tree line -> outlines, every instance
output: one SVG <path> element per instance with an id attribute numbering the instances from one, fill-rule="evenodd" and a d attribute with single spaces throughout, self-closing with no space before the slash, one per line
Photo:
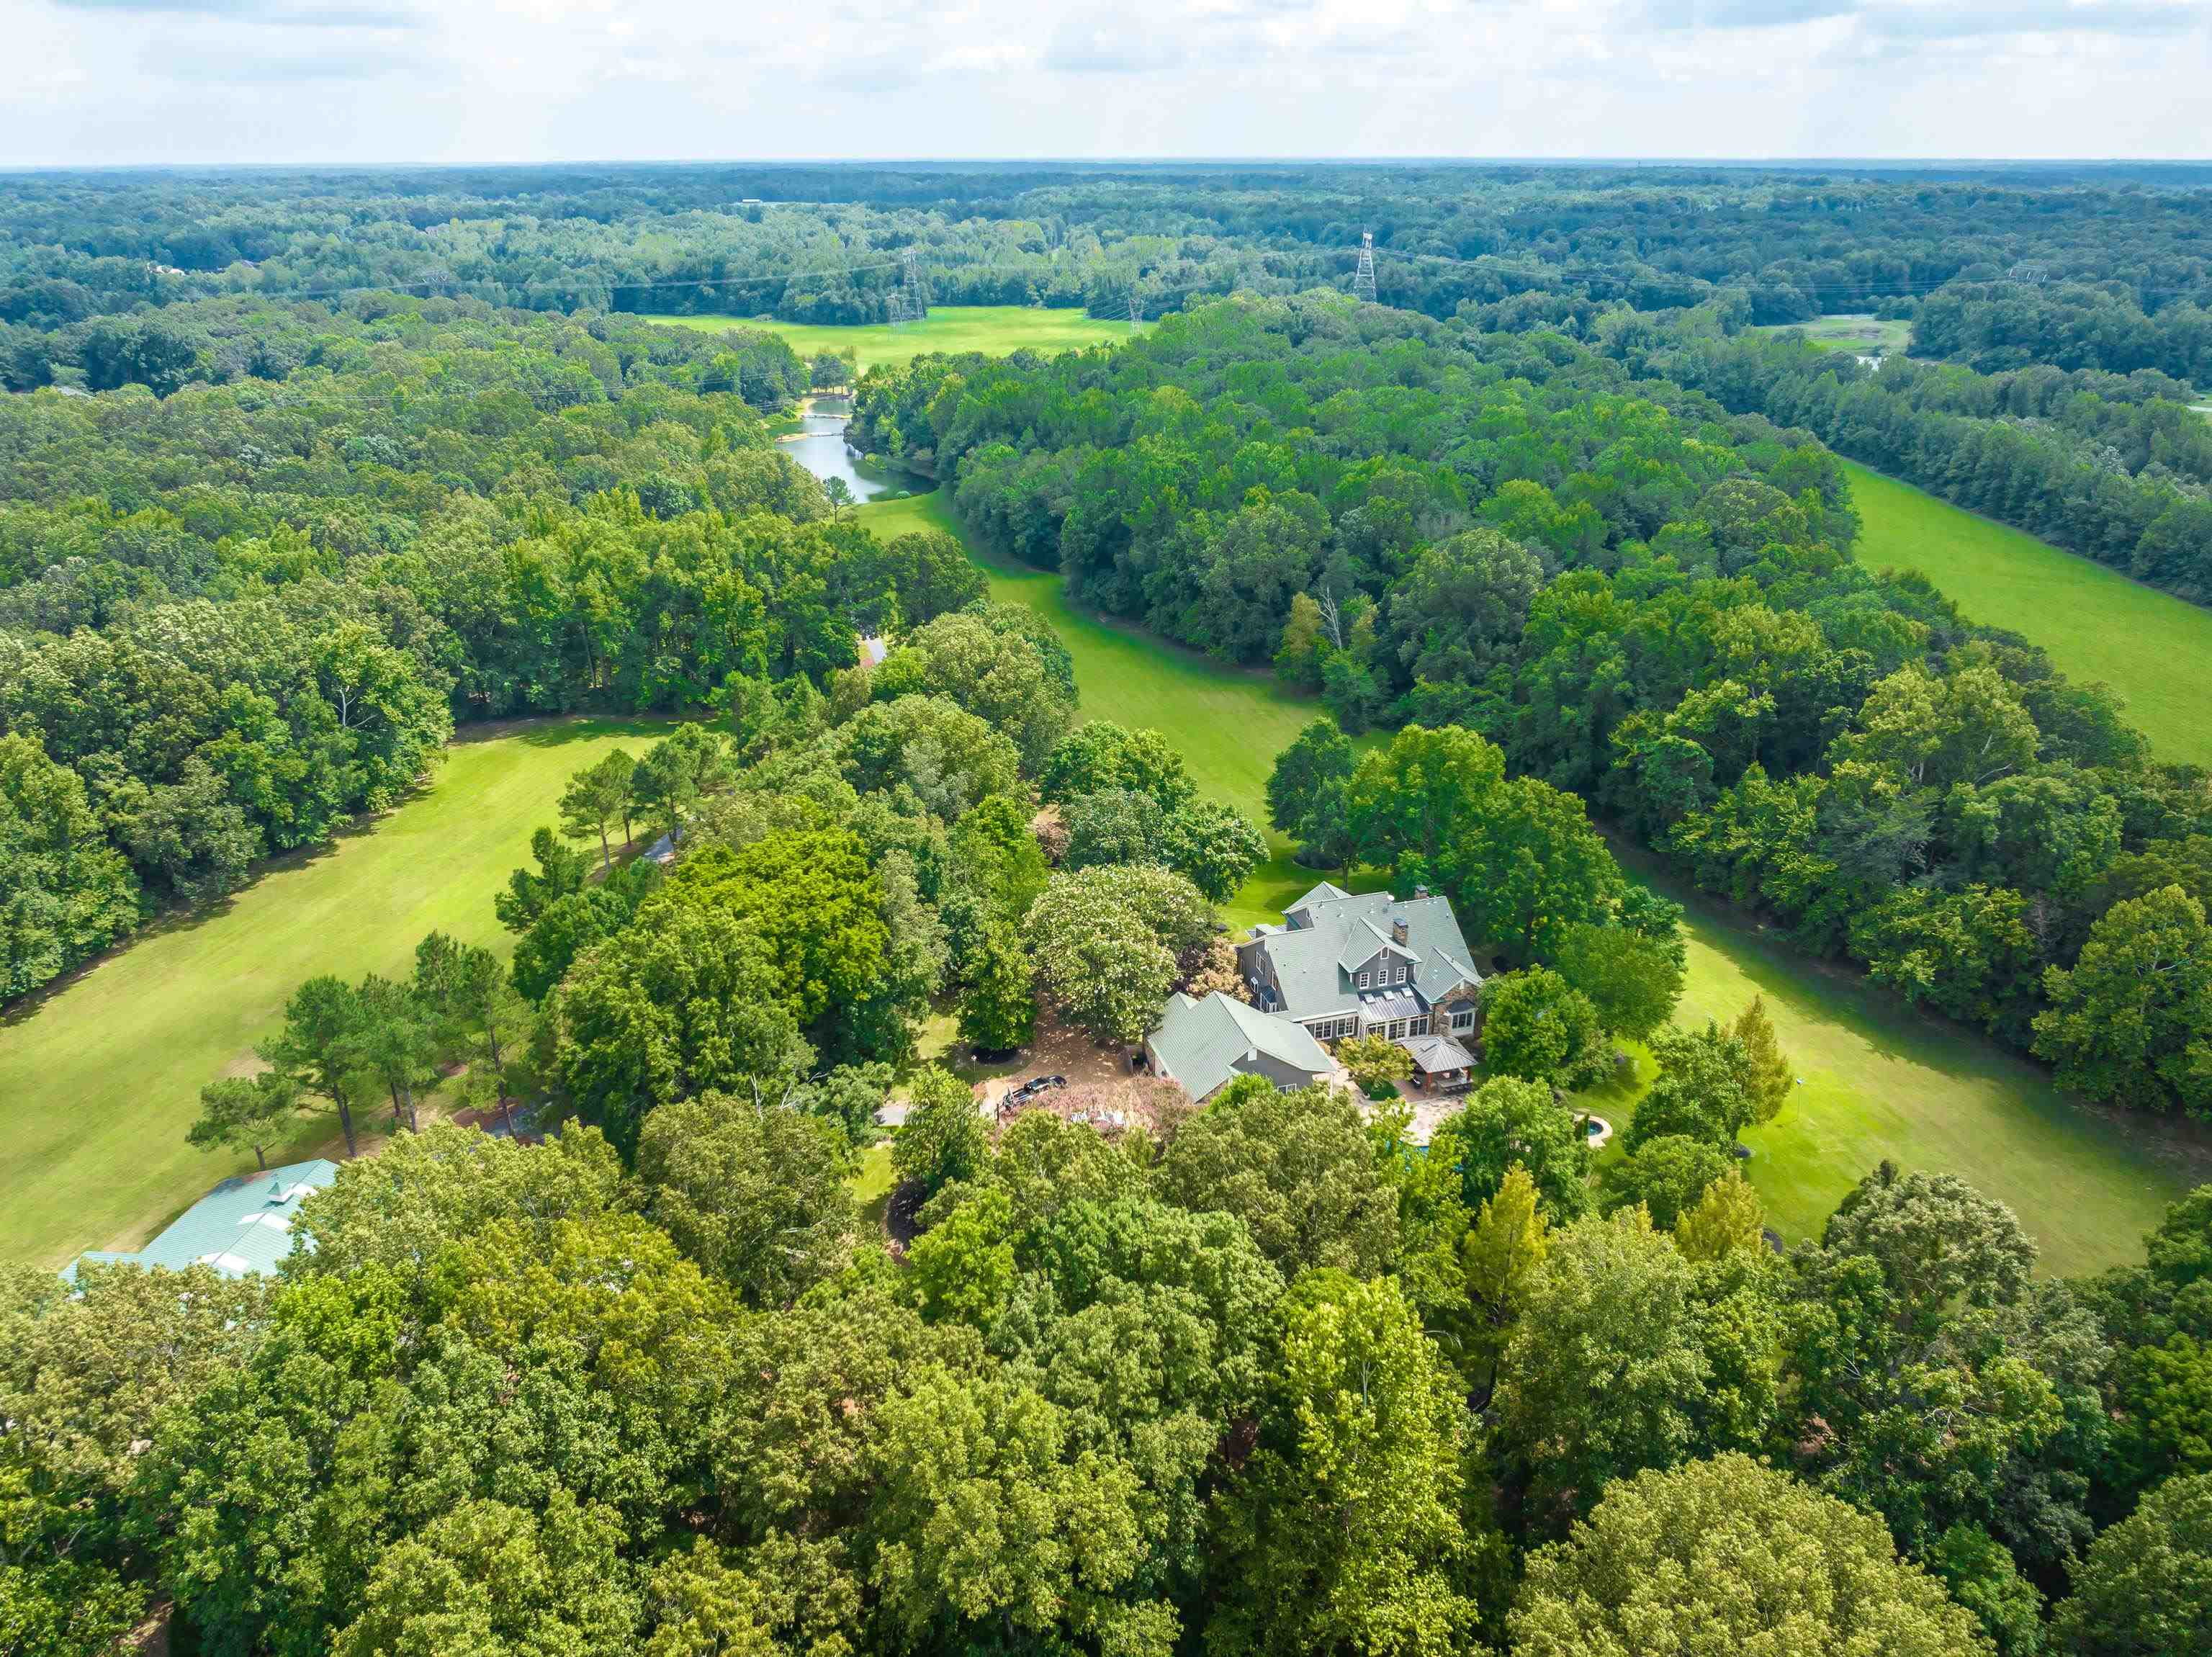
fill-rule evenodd
<path id="1" fill-rule="evenodd" d="M 911 253 L 937 303 L 1086 305 L 1096 315 L 1162 314 L 1209 295 L 1351 286 L 1362 233 L 1376 235 L 1386 302 L 1495 331 L 1553 326 L 1581 332 L 1609 308 L 1657 314 L 1713 302 L 1759 326 L 1848 312 L 1916 319 L 1917 351 L 1990 369 L 2044 363 L 2124 373 L 2147 368 L 2201 384 L 2207 373 L 2206 174 L 2191 167 L 1997 168 L 1957 165 L 1835 168 L 1276 163 L 1259 166 L 536 168 L 18 176 L 0 187 L 0 373 L 19 386 L 59 368 L 144 379 L 166 371 L 161 309 L 224 293 L 309 297 L 355 289 L 391 289 L 545 312 L 680 313 L 842 324 L 884 322 Z"/>
<path id="2" fill-rule="evenodd" d="M 1833 449 L 1962 505 L 2199 604 L 2212 600 L 2212 423 L 2190 405 L 2188 388 L 2159 373 L 2142 369 L 2124 378 L 2100 371 L 2033 368 L 1989 374 L 1893 358 L 1876 370 L 1801 343 L 1741 333 L 1727 338 L 1694 321 L 1661 330 L 1634 323 L 1607 337 L 1607 347 L 1637 371 L 1710 394 L 1734 411 L 1762 413 L 1779 424 L 1811 431 Z"/>

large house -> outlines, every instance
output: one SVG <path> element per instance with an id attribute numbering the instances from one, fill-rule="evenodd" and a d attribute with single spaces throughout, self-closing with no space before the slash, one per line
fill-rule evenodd
<path id="1" fill-rule="evenodd" d="M 1320 1040 L 1370 1034 L 1393 1040 L 1431 1034 L 1464 1041 L 1472 1039 L 1478 1026 L 1482 983 L 1449 901 L 1417 886 L 1412 899 L 1401 901 L 1388 891 L 1356 896 L 1323 881 L 1287 909 L 1283 926 L 1261 925 L 1238 951 L 1240 969 L 1259 1009 L 1293 1022 Z"/>
<path id="2" fill-rule="evenodd" d="M 1146 1039 L 1144 1051 L 1154 1074 L 1179 1083 L 1194 1102 L 1202 1103 L 1240 1075 L 1262 1075 L 1280 1089 L 1294 1089 L 1337 1075 L 1336 1063 L 1301 1025 L 1267 1014 L 1217 991 L 1198 1000 L 1180 992 L 1171 996 L 1159 1025 Z"/>

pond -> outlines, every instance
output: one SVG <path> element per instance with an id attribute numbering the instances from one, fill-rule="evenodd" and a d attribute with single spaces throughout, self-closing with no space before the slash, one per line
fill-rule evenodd
<path id="1" fill-rule="evenodd" d="M 851 407 L 849 398 L 818 395 L 807 400 L 801 413 L 802 433 L 782 440 L 782 446 L 793 460 L 825 483 L 833 477 L 843 478 L 856 502 L 868 500 L 899 486 L 875 472 L 876 467 L 862 471 L 847 448 L 844 436 Z"/>

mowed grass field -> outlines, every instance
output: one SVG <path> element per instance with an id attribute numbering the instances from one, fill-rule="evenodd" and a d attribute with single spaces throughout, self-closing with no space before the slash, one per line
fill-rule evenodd
<path id="1" fill-rule="evenodd" d="M 1802 1084 L 1774 1122 L 1746 1135 L 1755 1154 L 1748 1170 L 1777 1229 L 1791 1240 L 1817 1234 L 1840 1197 L 1886 1156 L 1908 1167 L 1957 1173 L 2015 1209 L 2041 1247 L 2045 1271 L 2069 1275 L 2140 1258 L 2142 1234 L 2212 1166 L 2199 1142 L 2151 1127 L 2106 1121 L 2069 1101 L 2038 1069 L 1968 1031 L 1921 1017 L 1855 973 L 1827 968 L 1637 857 L 1631 871 L 1689 906 L 1687 986 L 1677 1017 L 1686 1026 L 1734 1018 L 1755 993 L 1763 996 Z M 1054 623 L 1073 656 L 1084 716 L 1162 729 L 1177 742 L 1200 789 L 1264 819 L 1264 784 L 1276 753 L 1318 710 L 1261 677 L 1238 673 L 1127 628 L 1081 614 L 1066 604 L 1058 576 L 994 561 L 969 544 L 999 600 L 1030 605 Z M 1279 855 L 1224 909 L 1233 925 L 1273 918 L 1316 878 Z M 931 527 L 961 533 L 939 494 L 858 509 L 878 534 Z M 1638 1087 L 1594 1096 L 1589 1106 L 1625 1124 Z"/>
<path id="2" fill-rule="evenodd" d="M 1835 314 L 1802 323 L 1761 327 L 1758 332 L 1778 333 L 1794 330 L 1804 332 L 1809 343 L 1826 350 L 1867 354 L 1906 351 L 1909 345 L 1911 325 L 1908 320 L 1880 320 L 1869 314 Z"/>
<path id="3" fill-rule="evenodd" d="M 2157 758 L 2212 765 L 2212 612 L 2136 582 L 2111 569 L 1967 511 L 1854 462 L 1844 461 L 1863 526 L 1856 556 L 1868 568 L 1896 567 L 1923 572 L 1975 620 L 2017 632 L 2045 649 L 2057 667 L 2076 681 L 2103 681 L 2125 699 L 2127 718 L 2148 736 Z"/>
<path id="4" fill-rule="evenodd" d="M 2070 1276 L 2142 1258 L 2141 1236 L 2191 1186 L 2212 1177 L 2203 1136 L 2091 1112 L 2055 1087 L 2044 1070 L 1967 1029 L 1919 1014 L 1853 970 L 1810 959 L 1776 934 L 1619 847 L 1636 875 L 1689 908 L 1687 978 L 1675 1021 L 1687 1026 L 1733 1020 L 1755 993 L 1764 997 L 1799 1085 L 1773 1122 L 1744 1134 L 1755 1155 L 1747 1169 L 1777 1229 L 1790 1240 L 1816 1234 L 1838 1201 L 1884 1157 L 1910 1169 L 1955 1173 L 2014 1208 L 2040 1248 L 2043 1271 Z"/>
<path id="5" fill-rule="evenodd" d="M 60 1266 L 86 1248 L 134 1248 L 222 1178 L 253 1167 L 251 1154 L 203 1153 L 184 1142 L 203 1084 L 250 1057 L 252 1045 L 280 1024 L 283 1002 L 302 979 L 321 973 L 408 972 L 416 941 L 434 929 L 506 952 L 513 941 L 492 914 L 492 897 L 526 856 L 532 831 L 557 822 L 555 801 L 570 774 L 621 742 L 639 752 L 655 734 L 644 722 L 580 720 L 534 723 L 455 743 L 434 784 L 386 815 L 318 850 L 283 857 L 219 909 L 155 929 L 0 1022 L 0 1258 Z M 272 1164 L 322 1153 L 336 1136 L 335 1117 L 311 1118 L 270 1155 Z"/>
<path id="6" fill-rule="evenodd" d="M 765 329 L 783 335 L 803 356 L 823 350 L 855 350 L 861 370 L 881 364 L 901 365 L 922 354 L 977 351 L 1001 356 L 1024 348 L 1053 353 L 1125 339 L 1132 333 L 1128 321 L 1095 319 L 1081 309 L 1006 306 L 999 307 L 935 307 L 923 321 L 897 326 L 820 326 L 788 323 L 775 319 L 659 315 L 642 320 L 718 332 L 734 327 Z"/>

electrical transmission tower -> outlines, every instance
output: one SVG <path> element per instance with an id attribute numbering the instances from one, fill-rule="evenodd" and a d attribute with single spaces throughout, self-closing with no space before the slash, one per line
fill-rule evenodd
<path id="1" fill-rule="evenodd" d="M 1352 294 L 1356 300 L 1370 303 L 1376 302 L 1376 273 L 1371 232 L 1363 232 L 1361 252 L 1352 285 Z"/>
<path id="2" fill-rule="evenodd" d="M 1134 334 L 1138 331 L 1141 313 L 1138 282 L 1133 278 L 1128 289 L 1128 318 L 1131 333 Z"/>
<path id="3" fill-rule="evenodd" d="M 909 247 L 904 250 L 903 291 L 906 302 L 906 308 L 915 320 L 924 320 L 927 315 L 927 302 L 913 249 Z"/>
<path id="4" fill-rule="evenodd" d="M 887 295 L 888 322 L 894 329 L 906 321 L 906 296 L 902 288 L 893 288 Z"/>

